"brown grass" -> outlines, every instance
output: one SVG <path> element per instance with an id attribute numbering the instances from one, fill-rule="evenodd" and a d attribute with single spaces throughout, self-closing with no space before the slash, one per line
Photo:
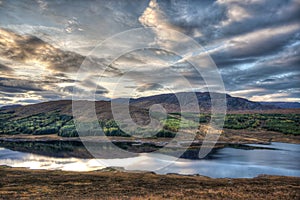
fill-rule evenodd
<path id="1" fill-rule="evenodd" d="M 139 199 L 300 199 L 300 178 L 294 177 L 268 176 L 262 176 L 251 179 L 213 179 L 205 177 L 197 176 L 163 175 L 158 175 L 151 173 L 128 173 L 111 170 L 111 171 L 86 172 L 82 173 L 76 172 L 49 171 L 43 170 L 31 170 L 20 168 L 16 168 L 0 167 L 0 199 L 132 199 L 134 200 Z"/>

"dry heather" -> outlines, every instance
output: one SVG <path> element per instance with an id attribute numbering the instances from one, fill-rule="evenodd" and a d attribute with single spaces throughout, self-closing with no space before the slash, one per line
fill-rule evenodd
<path id="1" fill-rule="evenodd" d="M 131 173 L 119 172 L 112 170 L 80 173 L 76 172 L 48 171 L 44 170 L 29 170 L 27 169 L 0 167 L 0 199 L 97 199 L 300 199 L 300 177 L 264 176 L 251 179 L 213 179 L 205 177 L 197 176 L 163 175 L 158 175 L 150 173 Z"/>

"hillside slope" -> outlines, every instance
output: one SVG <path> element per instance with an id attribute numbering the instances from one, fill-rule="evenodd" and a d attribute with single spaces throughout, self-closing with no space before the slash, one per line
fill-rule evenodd
<path id="1" fill-rule="evenodd" d="M 13 112 L 16 117 L 24 117 L 34 115 L 41 113 L 58 112 L 62 114 L 68 115 L 72 115 L 72 100 L 60 100 L 58 101 L 53 101 L 34 104 L 23 106 L 13 106 L 5 108 L 6 112 Z M 130 100 L 130 109 L 132 113 L 139 113 L 144 114 L 151 106 L 155 104 L 159 104 L 163 105 L 165 109 L 169 112 L 180 112 L 180 106 L 175 94 L 163 94 L 159 95 L 138 98 Z M 263 111 L 271 110 L 280 108 L 273 105 L 265 105 L 258 102 L 250 101 L 246 99 L 237 97 L 233 97 L 229 95 L 226 95 L 227 103 L 227 111 L 246 111 L 250 110 Z M 96 101 L 95 104 L 96 112 L 99 118 L 109 119 L 112 118 L 111 109 L 111 101 Z M 198 100 L 199 106 L 201 111 L 206 112 L 210 112 L 211 103 L 211 99 L 208 92 L 200 93 L 199 91 L 196 95 Z M 95 102 L 82 101 L 82 107 L 83 111 L 88 104 Z M 122 98 L 116 101 L 122 102 Z"/>

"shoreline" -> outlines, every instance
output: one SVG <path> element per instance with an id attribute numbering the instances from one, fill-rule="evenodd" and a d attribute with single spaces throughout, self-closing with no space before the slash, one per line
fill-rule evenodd
<path id="1" fill-rule="evenodd" d="M 24 168 L 15 168 L 0 166 L 0 198 L 5 199 L 30 199 L 34 198 L 45 199 L 134 199 L 163 199 L 167 198 L 178 199 L 205 199 L 209 198 L 218 199 L 273 199 L 274 197 L 278 199 L 299 199 L 300 195 L 300 177 L 276 176 L 263 175 L 253 178 L 212 178 L 194 175 L 180 175 L 174 174 L 160 175 L 149 172 L 124 172 L 109 168 L 102 170 L 87 172 L 77 172 L 50 170 L 32 170 Z"/>
<path id="2" fill-rule="evenodd" d="M 123 167 L 113 167 L 115 166 L 107 167 L 103 167 L 102 169 L 98 169 L 86 171 L 75 171 L 71 170 L 51 169 L 31 169 L 28 167 L 14 167 L 6 165 L 1 165 L 0 163 L 0 171 L 6 169 L 12 170 L 31 171 L 35 172 L 36 171 L 59 172 L 66 173 L 83 174 L 88 173 L 86 174 L 92 173 L 92 174 L 109 172 L 113 173 L 144 174 L 151 174 L 159 176 L 168 176 L 189 177 L 197 177 L 216 180 L 219 179 L 247 179 L 245 180 L 255 179 L 261 177 L 274 177 L 299 178 L 300 180 L 300 176 L 279 175 L 265 174 L 258 174 L 257 176 L 251 177 L 216 177 L 211 177 L 199 174 L 189 174 L 171 173 L 167 173 L 163 174 L 157 173 L 154 171 L 150 171 L 144 170 L 146 171 L 140 170 L 127 170 Z"/>
<path id="3" fill-rule="evenodd" d="M 270 144 L 270 142 L 278 142 L 296 144 L 300 144 L 300 136 L 289 135 L 277 132 L 267 131 L 260 131 L 238 130 L 227 130 L 222 134 L 221 134 L 217 142 L 219 144 Z M 45 135 L 20 134 L 12 135 L 5 135 L 1 134 L 0 137 L 0 141 L 26 141 L 31 142 L 38 141 L 36 142 L 59 141 L 68 141 L 81 142 L 84 137 L 62 137 L 55 134 Z M 139 138 L 129 137 L 107 136 L 86 136 L 86 141 L 92 141 L 96 139 L 99 141 L 108 142 L 130 142 L 149 143 L 153 143 L 159 145 L 170 141 L 174 138 Z M 205 135 L 196 135 L 193 144 L 202 144 L 204 139 Z M 184 139 L 181 141 L 184 142 Z"/>
<path id="4" fill-rule="evenodd" d="M 71 157 L 78 158 L 94 158 L 84 145 L 79 137 L 68 138 L 55 135 L 23 135 L 0 135 L 0 147 L 7 148 L 11 150 L 30 153 L 61 158 Z M 168 143 L 168 147 L 165 147 L 164 153 L 171 156 L 176 154 L 176 152 L 183 150 L 185 151 L 180 157 L 184 159 L 198 160 L 198 154 L 203 142 L 202 138 L 196 138 L 191 144 L 191 141 L 186 141 L 182 140 L 177 142 L 172 141 L 172 138 L 147 139 L 116 137 L 96 137 L 90 136 L 85 139 L 88 143 L 99 145 L 98 147 L 101 152 L 98 156 L 102 158 L 110 158 L 110 148 L 120 148 L 133 153 L 148 153 L 153 152 L 163 147 Z M 271 134 L 270 133 L 266 134 L 258 132 L 252 132 L 252 136 L 251 138 L 247 132 L 243 136 L 241 132 L 237 132 L 226 135 L 222 135 L 212 149 L 213 152 L 226 147 L 251 149 L 258 148 L 265 148 L 263 147 L 250 147 L 246 145 L 256 144 L 269 145 L 273 142 L 279 142 L 291 144 L 300 144 L 300 136 L 294 136 L 288 139 L 284 138 L 285 135 L 281 134 L 276 138 L 271 140 L 265 137 Z M 127 155 L 120 154 L 120 159 Z M 257 138 L 258 134 L 261 138 Z"/>

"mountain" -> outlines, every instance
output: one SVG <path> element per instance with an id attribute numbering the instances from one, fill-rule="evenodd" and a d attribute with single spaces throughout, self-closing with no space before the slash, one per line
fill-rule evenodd
<path id="1" fill-rule="evenodd" d="M 37 135 L 50 134 L 57 134 L 64 137 L 73 137 L 78 136 L 73 119 L 73 115 L 82 122 L 81 127 L 88 131 L 83 134 L 93 135 L 97 133 L 93 128 L 95 126 L 90 122 L 94 122 L 95 113 L 101 126 L 103 126 L 105 135 L 128 137 L 127 131 L 134 134 L 138 130 L 138 134 L 150 134 L 149 130 L 137 129 L 131 125 L 131 120 L 140 125 L 149 125 L 152 116 L 161 121 L 163 116 L 158 114 L 159 110 L 152 110 L 152 105 L 157 104 L 161 104 L 169 114 L 168 120 L 163 129 L 157 133 L 157 137 L 173 137 L 178 127 L 179 118 L 177 113 L 180 112 L 180 108 L 177 96 L 184 105 L 191 105 L 191 93 L 178 93 L 176 94 L 165 94 L 132 99 L 129 102 L 129 113 L 123 108 L 127 108 L 126 99 L 115 99 L 111 101 L 95 101 L 97 102 L 83 100 L 74 102 L 70 100 L 63 100 L 46 102 L 23 106 L 11 106 L 0 110 L 0 134 L 12 135 L 21 133 Z M 263 105 L 258 102 L 253 102 L 246 99 L 234 97 L 226 95 L 229 114 L 243 114 L 260 113 L 264 114 L 287 113 L 299 113 L 300 109 L 283 109 L 270 105 Z M 198 92 L 196 95 L 200 109 L 200 113 L 205 114 L 202 118 L 202 122 L 207 122 L 209 116 L 211 104 L 211 94 Z M 229 121 L 226 128 L 241 128 L 240 115 L 236 115 L 233 119 L 237 118 L 237 121 Z M 297 126 L 291 128 L 290 124 L 287 126 L 281 126 L 280 132 L 294 133 L 298 131 Z M 198 112 L 192 106 L 182 112 L 189 114 L 184 116 L 198 116 Z M 195 126 L 194 121 L 187 120 L 186 127 Z M 121 127 L 129 129 L 125 132 L 119 128 L 118 122 L 121 122 Z M 112 116 L 112 103 L 114 106 L 114 111 L 117 115 Z M 250 124 L 255 123 L 250 116 L 249 120 L 252 120 Z M 92 129 L 86 129 L 85 126 L 91 126 Z M 215 93 L 214 96 L 221 97 L 217 95 L 226 96 Z M 91 108 L 95 108 L 95 112 L 90 111 Z M 152 125 L 155 125 L 155 121 L 153 121 Z M 117 110 L 117 108 L 122 108 L 121 110 Z M 242 119 L 242 122 L 248 115 Z M 294 124 L 298 123 L 295 120 Z"/>
<path id="2" fill-rule="evenodd" d="M 20 104 L 14 104 L 10 105 L 7 105 L 0 107 L 0 110 L 5 110 L 17 108 L 23 106 Z"/>
<path id="3" fill-rule="evenodd" d="M 300 103 L 298 102 L 259 102 L 263 105 L 274 106 L 285 109 L 300 108 Z"/>
<path id="4" fill-rule="evenodd" d="M 178 112 L 179 110 L 179 103 L 175 94 L 160 94 L 162 95 L 157 95 L 153 96 L 137 98 L 138 99 L 132 99 L 131 102 L 134 105 L 138 107 L 148 108 L 152 106 L 154 104 L 162 104 L 168 112 Z M 229 111 L 252 110 L 263 110 L 278 109 L 278 107 L 273 105 L 262 105 L 261 103 L 257 102 L 250 101 L 246 99 L 237 97 L 233 97 L 227 94 L 226 93 L 227 106 L 227 110 Z M 196 94 L 200 109 L 200 111 L 208 112 L 210 110 L 211 104 L 211 100 L 210 93 L 208 92 L 197 92 Z M 186 96 L 190 95 L 189 94 L 189 93 L 179 93 L 176 95 Z"/>
<path id="5" fill-rule="evenodd" d="M 164 94 L 145 97 L 138 98 L 130 100 L 130 109 L 131 115 L 133 115 L 137 118 L 142 118 L 147 115 L 147 111 L 152 105 L 156 104 L 160 104 L 169 112 L 180 112 L 179 105 L 176 95 L 183 95 L 188 97 L 188 93 L 180 93 L 176 94 Z M 72 100 L 60 100 L 58 101 L 53 101 L 34 104 L 23 106 L 10 107 L 5 109 L 6 112 L 12 112 L 17 117 L 24 117 L 34 115 L 41 113 L 58 112 L 62 114 L 68 115 L 72 115 Z M 278 107 L 271 105 L 264 105 L 258 102 L 254 102 L 243 98 L 233 97 L 229 95 L 226 95 L 227 103 L 227 111 L 242 111 L 253 110 L 260 111 L 267 110 L 278 109 Z M 111 101 L 96 101 L 95 105 L 97 116 L 104 119 L 112 119 L 111 108 Z M 197 92 L 196 94 L 201 112 L 210 112 L 211 100 L 209 92 Z M 94 102 L 84 101 L 80 101 L 80 109 L 84 112 L 89 104 L 94 104 Z M 117 99 L 116 102 L 122 105 L 123 99 Z M 143 121 L 148 119 L 147 116 Z"/>

